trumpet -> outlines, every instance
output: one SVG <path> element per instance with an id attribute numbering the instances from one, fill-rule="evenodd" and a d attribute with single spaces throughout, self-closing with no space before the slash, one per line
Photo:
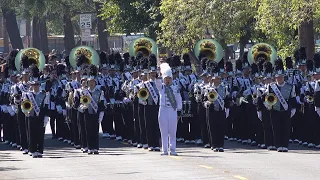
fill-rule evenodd
<path id="1" fill-rule="evenodd" d="M 80 102 L 84 107 L 88 108 L 88 107 L 91 102 L 91 100 L 89 96 L 87 95 L 83 95 L 82 97 L 81 95 Z"/>
<path id="2" fill-rule="evenodd" d="M 21 105 L 21 109 L 24 114 L 28 114 L 32 111 L 33 107 L 32 102 L 29 100 L 26 100 L 22 101 Z"/>
<path id="3" fill-rule="evenodd" d="M 268 93 L 265 97 L 265 101 L 267 105 L 272 106 L 273 106 L 277 103 L 278 99 L 276 95 L 273 93 Z"/>
<path id="4" fill-rule="evenodd" d="M 314 100 L 313 96 L 307 95 L 306 96 L 306 101 L 309 103 L 313 103 L 314 101 Z"/>
<path id="5" fill-rule="evenodd" d="M 207 97 L 209 102 L 213 102 L 217 100 L 218 96 L 217 92 L 212 91 L 208 93 Z"/>
<path id="6" fill-rule="evenodd" d="M 139 92 L 138 90 L 137 96 L 139 99 L 144 101 L 148 99 L 149 95 L 149 93 L 147 89 L 145 88 L 141 88 L 140 90 L 139 88 Z"/>

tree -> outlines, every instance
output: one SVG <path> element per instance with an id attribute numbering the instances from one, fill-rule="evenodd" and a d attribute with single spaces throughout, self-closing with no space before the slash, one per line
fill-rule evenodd
<path id="1" fill-rule="evenodd" d="M 106 22 L 104 21 L 103 20 L 101 16 L 99 16 L 102 10 L 103 4 L 99 2 L 95 2 L 95 8 L 98 16 L 97 19 L 97 29 L 98 33 L 99 41 L 100 50 L 103 51 L 109 52 L 108 41 L 108 32 L 106 31 L 107 27 L 106 26 Z"/>
<path id="2" fill-rule="evenodd" d="M 22 40 L 20 36 L 20 32 L 17 23 L 16 15 L 16 11 L 15 7 L 16 3 L 19 3 L 19 1 L 9 0 L 3 0 L 1 1 L 0 2 L 0 7 L 2 11 L 3 16 L 5 21 L 6 27 L 10 39 L 11 45 L 12 43 L 12 48 L 17 49 L 23 49 L 23 45 Z"/>
<path id="3" fill-rule="evenodd" d="M 278 52 L 281 56 L 285 56 L 292 55 L 294 49 L 296 49 L 299 45 L 306 47 L 307 51 L 307 57 L 312 60 L 314 53 L 314 22 L 318 22 L 317 19 L 319 19 L 319 10 L 320 0 L 302 0 L 298 1 L 294 0 L 276 0 L 272 1 L 264 0 L 256 0 L 251 4 L 258 9 L 256 16 L 257 24 L 257 29 L 260 29 L 278 48 Z"/>

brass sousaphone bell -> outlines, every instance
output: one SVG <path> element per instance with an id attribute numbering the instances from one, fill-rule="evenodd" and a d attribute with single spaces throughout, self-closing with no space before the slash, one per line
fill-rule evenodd
<path id="1" fill-rule="evenodd" d="M 158 46 L 155 42 L 155 41 L 149 38 L 143 37 L 140 38 L 136 39 L 130 44 L 129 51 L 130 56 L 136 56 L 136 55 L 139 51 L 142 52 L 145 57 L 147 57 L 152 54 L 155 54 L 157 58 L 158 52 Z"/>
<path id="2" fill-rule="evenodd" d="M 257 63 L 258 63 L 260 58 L 261 58 L 265 59 L 266 63 L 268 61 L 272 63 L 274 66 L 274 63 L 277 58 L 277 51 L 270 45 L 266 43 L 259 43 L 252 46 L 248 53 L 248 60 L 250 64 Z"/>
<path id="3" fill-rule="evenodd" d="M 203 54 L 210 60 L 217 62 L 217 63 L 220 62 L 223 57 L 223 49 L 219 42 L 215 40 L 211 39 L 202 39 L 204 40 L 200 40 L 196 45 L 194 49 L 195 55 L 197 57 L 201 54 Z"/>
<path id="4" fill-rule="evenodd" d="M 23 68 L 21 68 L 21 60 L 23 56 L 27 56 L 29 61 L 33 61 L 29 63 L 32 64 L 36 64 L 39 70 L 42 71 L 45 65 L 45 57 L 43 53 L 39 50 L 35 48 L 25 48 L 27 49 L 22 49 L 17 55 L 15 59 L 15 66 L 17 70 L 23 70 Z"/>
<path id="5" fill-rule="evenodd" d="M 79 47 L 75 47 L 70 53 L 69 58 L 70 65 L 75 69 L 77 68 L 77 57 L 81 55 L 84 55 L 88 60 L 89 61 L 84 63 L 91 65 L 90 64 L 96 65 L 98 67 L 100 63 L 100 59 L 98 54 L 96 50 L 95 51 L 92 47 L 86 46 L 77 46 Z"/>

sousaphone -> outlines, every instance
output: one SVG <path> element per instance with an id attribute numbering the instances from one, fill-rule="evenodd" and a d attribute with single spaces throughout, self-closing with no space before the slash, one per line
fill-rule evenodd
<path id="1" fill-rule="evenodd" d="M 75 70 L 77 67 L 77 57 L 80 55 L 85 55 L 87 57 L 88 61 L 89 62 L 85 62 L 90 65 L 91 64 L 96 65 L 98 68 L 100 61 L 99 56 L 96 50 L 95 51 L 92 47 L 86 46 L 80 46 L 73 48 L 70 53 L 69 58 L 70 64 Z"/>
<path id="2" fill-rule="evenodd" d="M 268 61 L 272 63 L 273 66 L 274 64 L 274 63 L 277 58 L 277 53 L 275 49 L 270 45 L 266 43 L 259 43 L 252 46 L 248 53 L 248 60 L 250 64 L 254 63 L 258 63 L 260 58 L 261 58 L 265 59 L 266 63 Z"/>
<path id="3" fill-rule="evenodd" d="M 202 39 L 204 40 L 200 40 L 196 45 L 194 49 L 195 55 L 197 57 L 201 54 L 203 54 L 210 60 L 217 62 L 217 63 L 220 62 L 224 55 L 223 53 L 223 49 L 219 42 L 215 40 L 211 39 Z"/>
<path id="4" fill-rule="evenodd" d="M 24 55 L 27 56 L 29 61 L 31 61 L 36 64 L 40 71 L 42 71 L 45 65 L 45 57 L 43 53 L 39 50 L 35 48 L 25 48 L 27 49 L 22 49 L 17 55 L 15 59 L 15 65 L 17 70 L 21 71 L 24 69 L 22 68 L 21 67 L 21 60 Z"/>
<path id="5" fill-rule="evenodd" d="M 130 56 L 136 56 L 136 54 L 140 51 L 142 52 L 145 57 L 147 57 L 152 54 L 155 54 L 157 58 L 158 54 L 158 46 L 155 42 L 155 41 L 149 38 L 145 37 L 140 37 L 142 38 L 135 39 L 130 45 L 129 50 Z"/>

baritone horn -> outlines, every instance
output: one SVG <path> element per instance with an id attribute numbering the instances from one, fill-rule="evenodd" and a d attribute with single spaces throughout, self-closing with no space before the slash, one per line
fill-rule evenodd
<path id="1" fill-rule="evenodd" d="M 24 114 L 28 114 L 32 111 L 33 107 L 32 102 L 29 100 L 26 100 L 22 101 L 21 105 L 21 109 Z"/>
<path id="2" fill-rule="evenodd" d="M 268 93 L 265 97 L 265 101 L 267 105 L 272 106 L 273 106 L 277 103 L 278 99 L 276 95 L 273 93 Z"/>
<path id="3" fill-rule="evenodd" d="M 207 96 L 209 102 L 213 102 L 217 100 L 218 96 L 217 92 L 211 91 L 213 92 L 209 92 Z"/>
<path id="4" fill-rule="evenodd" d="M 80 99 L 80 103 L 86 108 L 88 108 L 88 107 L 91 102 L 91 100 L 89 96 L 87 95 L 82 95 Z"/>
<path id="5" fill-rule="evenodd" d="M 146 88 L 142 88 L 138 90 L 137 96 L 139 99 L 144 101 L 148 99 L 149 95 L 149 93 Z"/>

